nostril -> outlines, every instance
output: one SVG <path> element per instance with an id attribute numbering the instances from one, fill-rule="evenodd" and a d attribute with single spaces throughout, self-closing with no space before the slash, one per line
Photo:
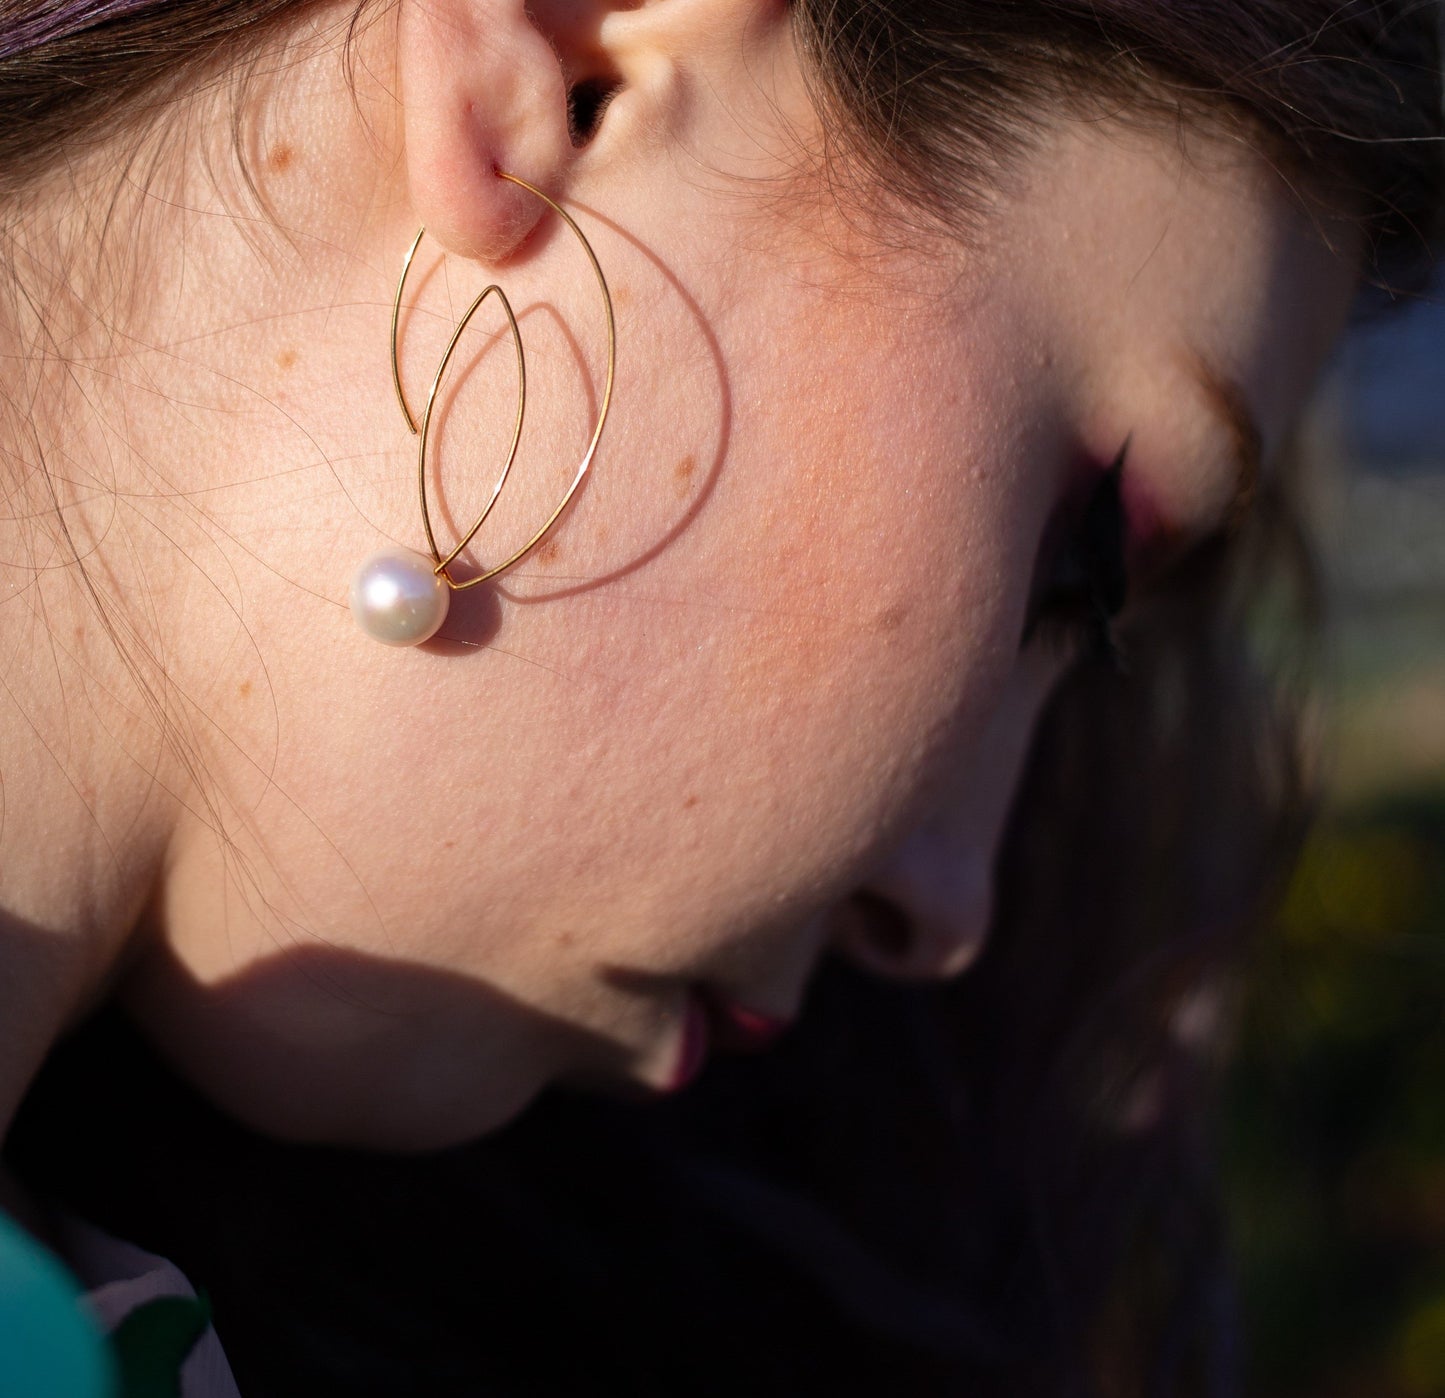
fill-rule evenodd
<path id="1" fill-rule="evenodd" d="M 915 950 L 916 935 L 909 916 L 892 900 L 868 891 L 859 891 L 850 899 L 859 918 L 861 936 L 868 946 L 880 959 L 893 963 L 905 963 Z"/>
<path id="2" fill-rule="evenodd" d="M 904 981 L 948 979 L 965 971 L 983 949 L 991 916 L 991 881 L 973 878 L 967 861 L 952 861 L 948 879 L 930 881 L 898 875 L 886 880 L 880 877 L 871 887 L 857 889 L 834 912 L 835 944 L 865 970 Z"/>

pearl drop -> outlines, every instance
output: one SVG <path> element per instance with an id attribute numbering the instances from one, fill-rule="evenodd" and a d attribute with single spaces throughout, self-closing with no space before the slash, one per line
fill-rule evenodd
<path id="1" fill-rule="evenodd" d="M 391 547 L 372 554 L 358 567 L 350 591 L 350 607 L 360 628 L 374 639 L 390 646 L 418 645 L 433 636 L 445 621 L 449 603 L 449 589 L 444 579 L 435 573 L 432 559 L 405 548 Z"/>

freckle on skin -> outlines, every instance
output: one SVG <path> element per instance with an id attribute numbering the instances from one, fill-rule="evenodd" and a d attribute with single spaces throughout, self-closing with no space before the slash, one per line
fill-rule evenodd
<path id="1" fill-rule="evenodd" d="M 683 808 L 688 809 L 692 808 L 699 804 L 700 798 L 696 793 L 687 795 L 683 803 Z"/>
<path id="2" fill-rule="evenodd" d="M 241 682 L 238 688 L 239 696 L 244 699 L 249 697 L 253 689 L 252 681 L 248 679 Z"/>
<path id="3" fill-rule="evenodd" d="M 696 458 L 690 454 L 680 461 L 674 469 L 675 490 L 679 498 L 687 498 L 691 493 L 691 482 L 696 470 Z"/>
<path id="4" fill-rule="evenodd" d="M 894 605 L 887 608 L 878 615 L 875 624 L 877 630 L 884 633 L 896 631 L 900 628 L 906 619 L 908 610 L 905 605 Z"/>
<path id="5" fill-rule="evenodd" d="M 296 158 L 294 148 L 290 145 L 283 142 L 272 148 L 267 157 L 267 165 L 274 172 L 283 173 L 292 167 Z"/>
<path id="6" fill-rule="evenodd" d="M 545 564 L 549 564 L 557 561 L 561 554 L 560 543 L 554 539 L 547 539 L 537 547 L 535 556 L 538 562 Z"/>
<path id="7" fill-rule="evenodd" d="M 284 371 L 291 369 L 297 362 L 299 356 L 297 351 L 291 347 L 281 351 L 276 358 L 277 366 Z"/>
<path id="8" fill-rule="evenodd" d="M 442 845 L 443 849 L 451 849 L 455 847 L 456 843 L 454 839 L 443 840 Z"/>

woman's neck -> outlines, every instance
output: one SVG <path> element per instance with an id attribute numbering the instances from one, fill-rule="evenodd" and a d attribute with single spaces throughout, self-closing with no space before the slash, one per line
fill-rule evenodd
<path id="1" fill-rule="evenodd" d="M 275 720 L 287 700 L 249 677 L 272 590 L 324 609 L 333 600 L 311 575 L 329 578 L 327 513 L 356 515 L 330 462 L 356 459 L 397 434 L 337 413 L 335 385 L 355 377 L 362 352 L 354 323 L 373 324 L 394 273 L 370 248 L 404 246 L 408 217 L 393 165 L 376 154 L 389 132 L 384 83 L 349 86 L 340 48 L 324 35 L 277 70 L 285 81 L 258 82 L 248 109 L 265 212 L 246 200 L 246 181 L 233 160 L 232 108 L 224 99 L 153 135 L 155 148 L 128 160 L 106 151 L 1 211 L 7 294 L 0 306 L 0 744 L 0 1135 L 53 1042 L 109 992 L 158 907 L 169 854 L 182 829 L 226 844 L 273 780 Z M 305 521 L 318 540 L 295 562 L 274 543 Z M 391 403 L 378 403 L 375 417 L 392 430 Z M 325 152 L 307 149 L 324 132 Z"/>
<path id="2" fill-rule="evenodd" d="M 100 423 L 116 420 L 99 371 L 73 340 L 73 361 L 63 367 L 37 351 L 37 326 L 13 323 L 0 329 L 22 353 L 4 358 L 0 390 L 0 477 L 8 502 L 0 532 L 0 837 L 0 1134 L 4 1131 L 51 1044 L 103 996 L 159 876 L 175 811 L 162 722 L 165 701 L 146 685 L 137 659 L 137 634 L 124 606 L 143 580 L 147 542 L 126 531 L 115 497 L 124 486 L 122 453 L 99 433 Z M 57 339 L 64 312 L 45 330 Z"/>
<path id="3" fill-rule="evenodd" d="M 162 727 L 164 700 L 147 684 L 139 658 L 145 639 L 127 605 L 144 595 L 155 547 L 128 528 L 119 500 L 134 487 L 129 450 L 133 423 L 120 386 L 127 376 L 118 347 L 123 325 L 111 301 L 105 317 L 87 305 L 101 288 L 83 247 L 84 218 L 68 207 L 65 194 L 46 187 L 6 219 L 6 274 L 15 292 L 0 308 L 0 478 L 8 506 L 0 519 L 0 978 L 0 1137 L 53 1042 L 102 997 L 158 877 L 174 812 Z"/>
<path id="4" fill-rule="evenodd" d="M 25 1093 L 53 1043 L 86 1008 L 95 989 L 86 982 L 98 979 L 87 971 L 92 958 L 84 937 L 64 931 L 49 929 L 16 915 L 8 909 L 0 917 L 0 1025 L 5 1026 L 0 1041 L 0 1140 L 6 1131 Z M 6 903 L 13 902 L 7 878 Z"/>

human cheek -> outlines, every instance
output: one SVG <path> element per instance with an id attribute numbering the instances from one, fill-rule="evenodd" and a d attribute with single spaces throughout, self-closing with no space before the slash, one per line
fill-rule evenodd
<path id="1" fill-rule="evenodd" d="M 742 522 L 728 540 L 733 575 L 721 583 L 735 600 L 739 622 L 724 659 L 730 677 L 720 701 L 736 721 L 789 735 L 789 755 L 799 791 L 817 785 L 817 775 L 846 766 L 853 779 L 838 784 L 845 794 L 862 785 L 894 813 L 911 807 L 945 751 L 974 740 L 990 714 L 1013 661 L 1046 473 L 1035 468 L 1058 456 L 1042 430 L 1021 442 L 1019 424 L 1044 421 L 1018 393 L 1019 377 L 943 356 L 921 363 L 886 342 L 863 342 L 833 356 L 816 345 L 806 361 L 816 373 L 810 393 L 784 369 L 772 412 L 739 426 L 737 469 L 731 480 Z M 786 402 L 795 393 L 811 408 L 802 422 Z M 1013 412 L 999 411 L 1005 395 L 1020 406 Z"/>
<path id="2" fill-rule="evenodd" d="M 497 720 L 544 729 L 547 749 L 513 775 L 520 784 L 531 770 L 525 850 L 487 845 L 494 861 L 509 851 L 507 889 L 526 891 L 521 923 L 587 931 L 587 956 L 680 972 L 739 943 L 757 944 L 841 893 L 907 825 L 947 752 L 976 742 L 1013 662 L 1027 570 L 1015 542 L 1031 537 L 1036 485 L 1025 464 L 1049 454 L 1015 450 L 986 369 L 960 374 L 956 356 L 921 359 L 852 316 L 846 328 L 783 347 L 761 372 L 737 372 L 727 454 L 703 509 L 643 570 L 529 615 L 529 678 L 551 692 L 498 710 Z M 524 750 L 518 734 L 488 747 L 491 779 L 505 789 L 508 755 Z"/>

